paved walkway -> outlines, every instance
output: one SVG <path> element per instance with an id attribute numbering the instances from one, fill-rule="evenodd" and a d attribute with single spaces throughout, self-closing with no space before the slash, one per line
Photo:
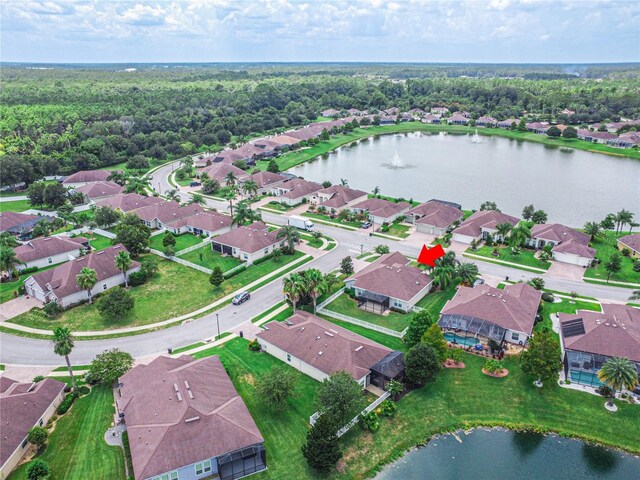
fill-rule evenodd
<path id="1" fill-rule="evenodd" d="M 50 366 L 40 366 L 22 365 L 18 366 L 14 365 L 7 365 L 4 371 L 0 371 L 0 374 L 19 382 L 30 382 L 37 376 L 47 376 L 50 374 L 54 367 Z M 60 360 L 64 363 L 64 358 Z"/>
<path id="2" fill-rule="evenodd" d="M 33 297 L 23 295 L 0 304 L 0 322 L 4 322 L 4 321 L 15 317 L 30 310 L 35 307 L 42 307 L 43 303 Z"/>
<path id="3" fill-rule="evenodd" d="M 107 444 L 111 446 L 118 446 L 123 448 L 122 435 L 126 430 L 125 424 L 121 422 L 110 428 L 105 432 L 104 439 Z"/>
<path id="4" fill-rule="evenodd" d="M 22 196 L 0 197 L 0 203 L 5 202 L 12 202 L 17 201 L 26 200 L 29 198 L 25 195 L 22 195 Z"/>

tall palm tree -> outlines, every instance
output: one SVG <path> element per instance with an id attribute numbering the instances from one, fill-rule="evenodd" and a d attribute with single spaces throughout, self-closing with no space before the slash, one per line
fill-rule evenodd
<path id="1" fill-rule="evenodd" d="M 6 231 L 1 233 L 0 234 L 0 247 L 9 247 L 13 248 L 19 246 L 20 244 L 12 234 Z"/>
<path id="2" fill-rule="evenodd" d="M 124 186 L 127 182 L 129 175 L 122 171 L 112 171 L 108 177 L 107 178 L 108 181 L 112 181 L 120 185 L 120 186 Z"/>
<path id="3" fill-rule="evenodd" d="M 506 244 L 507 236 L 509 233 L 513 228 L 513 227 L 510 223 L 504 222 L 505 223 L 500 223 L 495 226 L 496 231 L 499 236 L 500 236 L 502 245 Z"/>
<path id="4" fill-rule="evenodd" d="M 13 277 L 13 271 L 15 267 L 21 263 L 18 259 L 16 255 L 14 250 L 10 247 L 6 246 L 2 246 L 0 249 L 0 267 L 3 271 L 7 271 L 10 281 Z"/>
<path id="5" fill-rule="evenodd" d="M 128 286 L 128 282 L 127 271 L 131 265 L 132 261 L 128 252 L 124 251 L 120 251 L 115 258 L 115 264 L 118 269 L 123 272 L 125 283 L 125 288 L 129 287 Z"/>
<path id="6" fill-rule="evenodd" d="M 639 300 L 640 300 L 640 290 L 634 290 L 629 298 L 630 301 Z"/>
<path id="7" fill-rule="evenodd" d="M 341 184 L 343 187 L 347 187 L 348 189 L 349 183 L 348 185 L 348 180 L 343 178 L 340 179 Z"/>
<path id="8" fill-rule="evenodd" d="M 630 223 L 629 221 L 629 234 L 631 234 L 634 227 L 635 228 L 640 227 L 640 223 L 631 221 Z"/>
<path id="9" fill-rule="evenodd" d="M 236 184 L 237 180 L 238 180 L 235 174 L 231 171 L 230 171 L 225 175 L 225 180 L 226 186 L 230 187 Z"/>
<path id="10" fill-rule="evenodd" d="M 634 215 L 632 212 L 623 209 L 615 214 L 615 219 L 617 223 L 616 232 L 621 232 L 623 227 L 627 224 L 632 222 Z"/>
<path id="11" fill-rule="evenodd" d="M 148 185 L 147 181 L 137 177 L 130 177 L 124 188 L 124 193 L 136 193 L 142 195 L 147 195 L 147 190 Z"/>
<path id="12" fill-rule="evenodd" d="M 230 214 L 233 218 L 233 202 L 237 197 L 237 193 L 236 189 L 232 186 L 230 186 L 223 194 L 224 199 L 229 201 L 229 204 Z"/>
<path id="13" fill-rule="evenodd" d="M 617 357 L 612 357 L 606 361 L 598 372 L 598 379 L 613 389 L 613 398 L 616 392 L 625 389 L 632 390 L 638 385 L 638 374 L 634 363 L 625 358 Z M 611 405 L 613 404 L 613 399 L 610 399 L 608 403 Z"/>
<path id="14" fill-rule="evenodd" d="M 465 285 L 469 286 L 473 284 L 477 280 L 478 276 L 478 268 L 476 264 L 468 262 L 461 262 L 455 270 L 455 274 Z"/>
<path id="15" fill-rule="evenodd" d="M 168 201 L 175 201 L 179 203 L 180 203 L 180 197 L 179 192 L 175 189 L 173 189 L 166 192 L 166 197 Z"/>
<path id="16" fill-rule="evenodd" d="M 314 314 L 316 313 L 316 309 L 317 301 L 318 297 L 327 291 L 327 285 L 324 277 L 320 271 L 316 269 L 309 269 L 305 272 L 304 279 L 304 288 L 306 292 L 312 297 L 314 309 Z"/>
<path id="17" fill-rule="evenodd" d="M 441 290 L 446 290 L 454 281 L 455 275 L 455 271 L 454 267 L 449 265 L 443 266 L 437 266 L 433 271 L 431 275 Z"/>
<path id="18" fill-rule="evenodd" d="M 277 238 L 285 238 L 288 246 L 289 250 L 293 251 L 295 249 L 295 245 L 299 242 L 300 238 L 299 231 L 294 227 L 286 225 L 288 226 L 282 226 L 277 235 Z"/>
<path id="19" fill-rule="evenodd" d="M 590 236 L 590 241 L 593 241 L 596 237 L 600 237 L 603 234 L 601 225 L 597 222 L 586 222 L 583 227 L 583 231 Z"/>
<path id="20" fill-rule="evenodd" d="M 204 198 L 202 194 L 197 193 L 193 193 L 188 203 L 189 204 L 196 204 L 203 205 L 206 203 Z"/>
<path id="21" fill-rule="evenodd" d="M 303 291 L 303 279 L 301 275 L 297 273 L 293 273 L 287 277 L 283 281 L 283 293 L 292 304 L 293 310 L 295 313 L 297 304 Z"/>
<path id="22" fill-rule="evenodd" d="M 527 240 L 531 239 L 531 231 L 526 225 L 522 224 L 512 229 L 509 237 L 510 245 L 514 247 L 520 247 L 525 244 Z"/>
<path id="23" fill-rule="evenodd" d="M 53 332 L 53 336 L 52 340 L 54 353 L 60 356 L 64 356 L 69 372 L 73 389 L 76 390 L 76 383 L 75 379 L 69 358 L 69 356 L 73 349 L 74 345 L 74 339 L 69 329 L 65 327 L 56 327 Z"/>
<path id="24" fill-rule="evenodd" d="M 243 183 L 242 188 L 243 193 L 248 196 L 252 198 L 256 195 L 257 195 L 258 189 L 259 189 L 257 183 L 253 180 L 247 180 L 247 181 Z"/>
<path id="25" fill-rule="evenodd" d="M 88 295 L 88 303 L 91 304 L 92 302 L 91 290 L 97 282 L 97 274 L 95 270 L 87 267 L 83 267 L 80 272 L 76 277 L 77 286 L 87 291 Z"/>
<path id="26" fill-rule="evenodd" d="M 376 186 L 372 191 L 373 196 L 377 198 L 380 193 L 380 189 L 379 186 Z"/>
<path id="27" fill-rule="evenodd" d="M 240 226 L 244 225 L 248 223 L 260 220 L 260 215 L 252 210 L 248 204 L 244 202 L 241 202 L 236 205 L 235 213 L 232 218 L 232 223 Z"/>

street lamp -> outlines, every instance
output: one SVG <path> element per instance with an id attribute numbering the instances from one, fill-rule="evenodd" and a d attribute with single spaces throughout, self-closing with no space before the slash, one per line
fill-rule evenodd
<path id="1" fill-rule="evenodd" d="M 219 318 L 219 317 L 218 313 L 216 313 L 217 330 L 218 331 L 217 338 L 217 340 L 220 336 Z"/>
<path id="2" fill-rule="evenodd" d="M 360 245 L 361 255 L 363 255 L 363 250 L 364 244 L 362 244 Z"/>

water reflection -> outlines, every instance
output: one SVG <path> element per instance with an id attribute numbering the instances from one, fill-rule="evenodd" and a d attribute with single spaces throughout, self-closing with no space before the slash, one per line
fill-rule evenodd
<path id="1" fill-rule="evenodd" d="M 544 441 L 544 436 L 535 433 L 525 432 L 520 432 L 513 435 L 512 440 L 513 445 L 523 458 L 532 454 L 533 454 Z"/>
<path id="2" fill-rule="evenodd" d="M 583 456 L 591 468 L 592 469 L 600 473 L 605 473 L 613 470 L 616 466 L 618 460 L 617 456 L 618 455 L 614 450 L 605 449 L 596 445 L 587 444 L 585 443 L 582 448 L 582 452 Z"/>

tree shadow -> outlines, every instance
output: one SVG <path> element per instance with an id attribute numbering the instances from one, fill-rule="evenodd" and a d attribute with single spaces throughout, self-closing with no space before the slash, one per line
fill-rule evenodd
<path id="1" fill-rule="evenodd" d="M 512 443 L 521 456 L 524 457 L 528 456 L 534 453 L 543 442 L 545 438 L 543 435 L 532 432 L 514 432 L 512 439 Z"/>
<path id="2" fill-rule="evenodd" d="M 593 471 L 600 473 L 608 472 L 612 470 L 616 467 L 618 459 L 616 453 L 612 450 L 599 446 L 585 443 L 582 448 L 583 457 L 586 461 Z"/>

